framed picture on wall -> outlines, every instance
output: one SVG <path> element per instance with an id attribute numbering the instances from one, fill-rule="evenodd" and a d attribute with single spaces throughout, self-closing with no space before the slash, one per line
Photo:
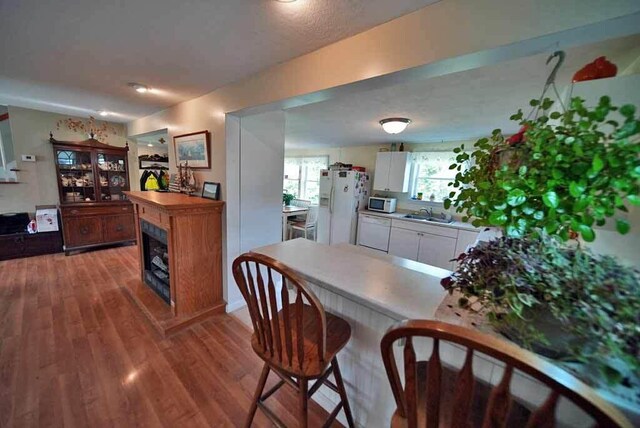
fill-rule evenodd
<path id="1" fill-rule="evenodd" d="M 204 198 L 219 200 L 220 196 L 220 183 L 210 182 L 204 182 L 201 196 Z"/>
<path id="2" fill-rule="evenodd" d="M 182 164 L 187 163 L 193 169 L 210 169 L 210 134 L 207 130 L 188 134 L 179 135 L 173 137 L 177 164 Z"/>

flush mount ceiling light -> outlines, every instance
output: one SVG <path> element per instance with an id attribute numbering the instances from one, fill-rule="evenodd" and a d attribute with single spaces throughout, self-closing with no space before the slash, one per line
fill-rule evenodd
<path id="1" fill-rule="evenodd" d="M 380 124 L 386 133 L 390 134 L 398 134 L 404 131 L 411 122 L 411 120 L 407 118 L 388 118 L 386 119 L 380 120 Z"/>
<path id="2" fill-rule="evenodd" d="M 146 93 L 152 89 L 147 86 L 142 84 L 132 82 L 127 85 L 132 88 L 139 93 L 143 94 Z"/>
<path id="3" fill-rule="evenodd" d="M 154 144 L 150 143 L 146 145 L 149 147 L 153 147 L 153 145 Z"/>
<path id="4" fill-rule="evenodd" d="M 104 110 L 100 110 L 102 111 L 98 111 L 98 114 L 103 117 L 105 117 L 109 115 L 109 112 Z"/>

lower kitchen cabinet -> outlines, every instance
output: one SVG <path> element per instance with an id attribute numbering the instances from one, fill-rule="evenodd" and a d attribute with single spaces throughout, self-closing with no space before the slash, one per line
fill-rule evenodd
<path id="1" fill-rule="evenodd" d="M 389 247 L 389 254 L 417 261 L 420 244 L 420 232 L 394 227 L 391 228 Z"/>
<path id="2" fill-rule="evenodd" d="M 451 260 L 457 255 L 457 248 L 465 249 L 467 245 L 474 242 L 478 232 L 460 230 L 448 227 L 443 227 L 431 224 L 421 224 L 400 220 L 393 220 L 391 229 L 389 245 L 389 254 L 450 270 L 454 269 L 455 265 Z"/>
<path id="3" fill-rule="evenodd" d="M 456 239 L 448 237 L 422 233 L 420 240 L 420 244 L 417 257 L 417 261 L 423 263 L 451 270 L 453 269 L 453 262 L 450 261 L 454 256 L 456 244 Z"/>

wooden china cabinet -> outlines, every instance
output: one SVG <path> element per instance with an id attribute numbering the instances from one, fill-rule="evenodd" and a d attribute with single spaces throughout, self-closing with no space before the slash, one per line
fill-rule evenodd
<path id="1" fill-rule="evenodd" d="M 60 201 L 60 210 L 63 231 L 64 249 L 67 255 L 72 251 L 119 243 L 135 242 L 136 238 L 133 207 L 123 192 L 130 190 L 129 174 L 127 157 L 128 145 L 121 147 L 110 146 L 93 138 L 78 142 L 56 141 L 50 133 L 50 141 L 53 147 Z"/>

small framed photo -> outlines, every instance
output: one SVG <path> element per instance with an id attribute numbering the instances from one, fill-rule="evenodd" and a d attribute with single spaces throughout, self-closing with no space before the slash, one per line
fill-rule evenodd
<path id="1" fill-rule="evenodd" d="M 220 183 L 210 182 L 204 182 L 202 190 L 202 197 L 215 200 L 219 200 L 220 196 Z"/>
<path id="2" fill-rule="evenodd" d="M 196 133 L 185 134 L 173 137 L 177 164 L 187 163 L 193 169 L 210 169 L 210 133 L 207 131 L 194 132 Z"/>

